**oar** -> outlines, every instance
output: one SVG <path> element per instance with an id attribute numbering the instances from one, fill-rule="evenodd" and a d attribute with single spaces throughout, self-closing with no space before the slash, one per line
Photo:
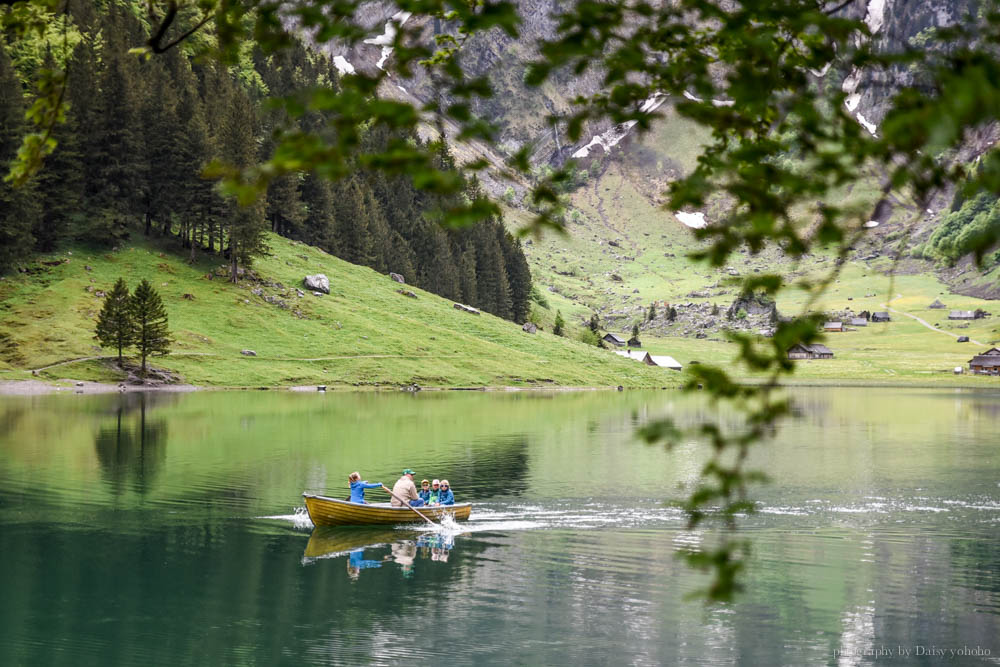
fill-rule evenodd
<path id="1" fill-rule="evenodd" d="M 411 505 L 403 500 L 387 487 L 383 483 L 382 488 L 387 492 L 394 498 L 400 501 L 403 505 L 407 507 L 416 513 L 422 518 L 426 521 L 433 526 L 437 527 L 437 524 L 431 520 L 426 516 Z"/>

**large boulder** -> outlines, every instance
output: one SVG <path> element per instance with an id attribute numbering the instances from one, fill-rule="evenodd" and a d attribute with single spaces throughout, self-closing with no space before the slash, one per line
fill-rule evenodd
<path id="1" fill-rule="evenodd" d="M 473 307 L 458 303 L 454 303 L 453 306 L 455 309 L 471 314 L 476 315 L 480 315 L 479 309 Z"/>
<path id="2" fill-rule="evenodd" d="M 401 284 L 405 284 L 405 280 L 403 276 L 397 273 L 390 272 L 390 278 L 395 281 Z"/>
<path id="3" fill-rule="evenodd" d="M 304 286 L 310 291 L 317 291 L 326 294 L 330 294 L 330 286 L 329 279 L 323 274 L 315 274 L 313 275 L 307 275 L 303 280 Z"/>
<path id="4" fill-rule="evenodd" d="M 537 331 L 537 325 L 531 322 L 527 322 L 522 326 L 522 330 L 530 334 L 535 334 Z"/>

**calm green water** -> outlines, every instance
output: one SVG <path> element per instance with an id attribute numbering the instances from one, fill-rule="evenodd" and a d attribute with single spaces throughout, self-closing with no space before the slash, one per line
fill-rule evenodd
<path id="1" fill-rule="evenodd" d="M 127 396 L 62 396 L 0 399 L 0 665 L 150 665 L 337 664 L 712 665 L 999 664 L 1000 652 L 1000 392 L 799 389 L 796 415 L 754 459 L 776 481 L 759 492 L 761 512 L 745 522 L 755 550 L 746 593 L 732 606 L 707 608 L 684 597 L 705 582 L 675 558 L 675 550 L 711 536 L 685 532 L 683 516 L 661 502 L 695 479 L 704 453 L 695 441 L 670 452 L 632 440 L 635 427 L 665 413 L 687 422 L 712 416 L 731 424 L 733 415 L 717 414 L 697 396 L 657 393 L 343 395 L 252 393 Z M 458 499 L 475 502 L 473 518 L 456 531 L 342 529 L 315 531 L 299 511 L 303 489 L 343 497 L 350 471 L 391 485 L 403 467 L 451 481 Z M 967 648 L 988 656 L 922 655 Z"/>

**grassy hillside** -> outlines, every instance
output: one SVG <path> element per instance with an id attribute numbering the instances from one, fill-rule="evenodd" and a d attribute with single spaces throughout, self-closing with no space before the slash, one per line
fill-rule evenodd
<path id="1" fill-rule="evenodd" d="M 221 260 L 193 265 L 147 241 L 137 239 L 115 252 L 74 248 L 39 260 L 32 273 L 9 276 L 0 282 L 0 379 L 24 379 L 36 368 L 47 379 L 114 380 L 119 376 L 102 357 L 114 352 L 98 348 L 92 332 L 102 301 L 93 290 L 108 290 L 120 275 L 133 287 L 145 277 L 159 290 L 166 306 L 175 343 L 171 355 L 153 359 L 154 365 L 177 372 L 185 382 L 215 386 L 272 386 L 306 384 L 339 386 L 419 384 L 423 386 L 660 386 L 678 382 L 678 376 L 662 369 L 647 368 L 589 346 L 542 332 L 534 335 L 523 333 L 519 325 L 485 314 L 476 316 L 454 310 L 452 302 L 411 287 L 417 299 L 398 294 L 399 284 L 369 269 L 351 265 L 314 248 L 271 235 L 272 254 L 255 266 L 262 282 L 245 281 L 236 286 L 212 274 Z M 324 272 L 331 281 L 331 295 L 298 297 L 304 275 Z M 256 358 L 240 354 L 244 349 L 256 351 Z"/>

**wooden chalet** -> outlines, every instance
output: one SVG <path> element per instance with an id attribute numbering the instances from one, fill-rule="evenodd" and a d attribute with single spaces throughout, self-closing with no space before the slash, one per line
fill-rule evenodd
<path id="1" fill-rule="evenodd" d="M 948 317 L 949 320 L 975 320 L 975 312 L 970 310 L 950 310 Z"/>
<path id="2" fill-rule="evenodd" d="M 637 337 L 633 337 L 628 340 L 627 344 L 629 348 L 641 348 L 642 346 L 641 342 Z"/>
<path id="3" fill-rule="evenodd" d="M 1000 375 L 1000 350 L 994 347 L 981 354 L 975 356 L 969 362 L 969 371 L 974 374 Z"/>
<path id="4" fill-rule="evenodd" d="M 871 319 L 872 322 L 890 322 L 891 320 L 889 313 L 885 311 L 877 312 L 872 314 Z"/>
<path id="5" fill-rule="evenodd" d="M 837 321 L 831 321 L 825 323 L 823 327 L 823 332 L 844 332 L 844 327 L 843 322 Z"/>
<path id="6" fill-rule="evenodd" d="M 867 327 L 868 323 L 868 319 L 861 317 L 852 318 L 849 322 L 850 326 L 861 327 Z"/>
<path id="7" fill-rule="evenodd" d="M 793 346 L 789 349 L 787 354 L 789 359 L 832 359 L 834 355 L 832 351 L 824 345 L 820 344 L 804 344 L 800 343 Z"/>
<path id="8" fill-rule="evenodd" d="M 934 299 L 936 300 L 927 307 L 933 309 L 944 309 L 947 307 L 938 299 Z"/>
<path id="9" fill-rule="evenodd" d="M 618 347 L 626 346 L 626 340 L 612 333 L 606 333 L 602 340 Z"/>

